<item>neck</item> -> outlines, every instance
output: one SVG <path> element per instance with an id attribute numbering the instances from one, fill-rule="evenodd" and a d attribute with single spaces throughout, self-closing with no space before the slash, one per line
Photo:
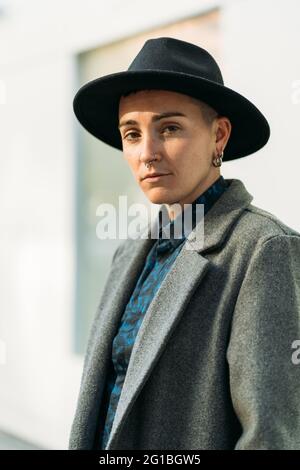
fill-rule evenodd
<path id="1" fill-rule="evenodd" d="M 174 220 L 184 209 L 184 204 L 190 204 L 203 194 L 214 182 L 218 180 L 221 175 L 219 171 L 217 174 L 215 173 L 199 185 L 190 193 L 182 199 L 174 202 L 170 204 L 165 204 L 168 211 L 168 215 L 170 220 Z"/>

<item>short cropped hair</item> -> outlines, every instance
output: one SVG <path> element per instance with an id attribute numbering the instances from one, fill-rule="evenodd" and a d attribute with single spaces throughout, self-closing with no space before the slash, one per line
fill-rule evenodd
<path id="1" fill-rule="evenodd" d="M 191 97 L 199 106 L 202 116 L 207 126 L 210 127 L 214 120 L 219 114 L 216 110 L 206 103 L 199 99 L 192 97 Z M 125 97 L 133 93 L 135 93 L 139 91 L 144 91 L 149 90 L 151 89 L 142 89 L 144 90 L 133 89 L 121 95 L 121 96 Z"/>

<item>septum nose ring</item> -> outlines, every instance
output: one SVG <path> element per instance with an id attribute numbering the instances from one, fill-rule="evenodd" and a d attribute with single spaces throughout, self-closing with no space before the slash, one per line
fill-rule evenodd
<path id="1" fill-rule="evenodd" d="M 152 164 L 152 161 L 156 160 L 155 159 L 154 157 L 154 159 L 149 162 L 145 164 L 148 169 Z M 155 153 L 154 156 L 155 157 Z"/>

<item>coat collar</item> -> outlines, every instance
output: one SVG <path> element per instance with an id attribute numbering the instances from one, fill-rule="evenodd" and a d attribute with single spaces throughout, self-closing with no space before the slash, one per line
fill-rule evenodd
<path id="1" fill-rule="evenodd" d="M 227 179 L 230 185 L 226 191 L 222 194 L 220 198 L 206 215 L 204 219 L 204 224 L 200 224 L 200 227 L 196 226 L 195 230 L 190 235 L 190 240 L 193 248 L 199 253 L 203 253 L 219 247 L 227 237 L 228 233 L 242 213 L 250 204 L 253 199 L 253 197 L 247 190 L 243 182 L 237 179 Z M 197 236 L 198 230 L 202 231 L 202 225 L 204 225 L 204 237 L 203 244 L 201 236 Z"/>
<path id="2" fill-rule="evenodd" d="M 118 449 L 118 440 L 128 415 L 136 399 L 147 380 L 181 317 L 190 298 L 205 276 L 211 262 L 202 255 L 206 252 L 218 248 L 224 241 L 237 220 L 253 199 L 241 181 L 236 179 L 228 179 L 230 185 L 215 203 L 204 219 L 205 237 L 197 237 L 198 232 L 203 233 L 199 223 L 190 234 L 149 306 L 136 337 L 110 435 L 106 449 Z M 112 265 L 108 281 L 92 327 L 85 359 L 85 363 L 77 409 L 73 426 L 73 444 L 79 448 L 91 448 L 97 429 L 97 422 L 95 408 L 99 407 L 111 351 L 111 345 L 117 330 L 122 315 L 145 263 L 148 252 L 155 240 L 149 237 L 126 241 L 118 256 Z"/>

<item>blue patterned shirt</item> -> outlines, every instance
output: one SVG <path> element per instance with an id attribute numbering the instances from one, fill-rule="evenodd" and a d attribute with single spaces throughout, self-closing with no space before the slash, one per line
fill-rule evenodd
<path id="1" fill-rule="evenodd" d="M 186 238 L 185 236 L 173 238 L 172 231 L 174 220 L 170 222 L 170 237 L 166 238 L 162 238 L 162 225 L 160 221 L 159 226 L 159 236 L 152 246 L 147 256 L 144 268 L 139 278 L 124 312 L 120 322 L 118 332 L 113 341 L 112 348 L 112 355 L 105 388 L 104 393 L 104 401 L 102 402 L 99 426 L 98 430 L 99 434 L 96 441 L 96 449 L 105 449 L 110 434 L 118 402 L 121 392 L 135 339 L 148 307 L 183 246 Z M 204 193 L 194 200 L 192 204 L 192 211 L 196 206 L 196 204 L 204 204 L 204 215 L 227 188 L 229 184 L 221 175 Z M 192 223 L 192 229 L 195 225 L 195 220 L 193 216 Z"/>

